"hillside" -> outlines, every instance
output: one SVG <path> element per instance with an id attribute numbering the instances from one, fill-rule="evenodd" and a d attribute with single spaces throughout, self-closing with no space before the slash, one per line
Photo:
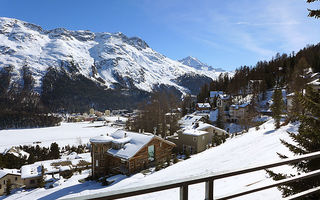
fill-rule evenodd
<path id="1" fill-rule="evenodd" d="M 100 104 L 104 101 L 111 101 L 111 96 L 115 98 L 125 98 L 130 102 L 134 102 L 146 96 L 156 90 L 170 90 L 176 93 L 190 93 L 197 94 L 201 85 L 210 82 L 218 76 L 220 72 L 208 74 L 206 70 L 194 68 L 168 58 L 150 48 L 146 42 L 137 37 L 128 37 L 122 33 L 95 33 L 88 31 L 72 31 L 61 28 L 46 31 L 37 25 L 15 19 L 2 17 L 0 21 L 0 72 L 4 71 L 4 67 L 13 66 L 9 73 L 11 86 L 14 82 L 23 84 L 23 67 L 30 71 L 34 80 L 34 89 L 40 93 L 45 93 L 47 98 L 52 98 L 54 102 L 47 102 L 47 104 L 57 103 L 57 96 L 66 95 L 64 105 L 73 100 L 68 96 L 68 92 L 76 91 L 76 102 L 84 101 L 88 104 Z M 126 104 L 125 100 L 113 104 L 109 103 L 110 107 L 115 107 L 119 104 Z M 91 95 L 82 94 L 80 90 L 85 90 Z M 102 97 L 96 97 L 100 93 Z"/>
<path id="2" fill-rule="evenodd" d="M 114 177 L 118 180 L 110 186 L 106 187 L 94 182 L 79 183 L 77 180 L 86 176 L 85 174 L 72 176 L 72 178 L 52 189 L 38 189 L 26 191 L 19 191 L 7 198 L 8 199 L 24 198 L 35 199 L 56 199 L 72 194 L 71 196 L 75 197 L 79 195 L 84 195 L 109 191 L 138 186 L 176 179 L 211 172 L 218 172 L 240 168 L 272 161 L 279 160 L 276 152 L 284 153 L 287 155 L 291 155 L 285 147 L 281 144 L 279 139 L 290 140 L 286 131 L 296 132 L 298 128 L 298 124 L 289 124 L 277 130 L 274 130 L 273 120 L 270 120 L 261 125 L 258 131 L 254 128 L 250 129 L 248 133 L 231 138 L 226 143 L 193 156 L 190 159 L 182 161 L 169 167 L 148 175 L 139 173 L 129 177 L 121 176 Z M 266 184 L 273 180 L 268 178 L 264 171 L 257 172 L 243 175 L 217 181 L 215 181 L 215 195 L 219 196 L 239 190 Z M 179 191 L 178 188 L 166 191 L 139 196 L 130 199 L 177 199 Z M 250 195 L 238 199 L 280 199 L 281 193 L 275 188 Z M 198 184 L 190 187 L 189 194 L 191 199 L 204 199 L 204 184 Z M 280 167 L 279 170 L 287 170 L 289 167 Z M 64 128 L 59 129 L 62 133 Z"/>

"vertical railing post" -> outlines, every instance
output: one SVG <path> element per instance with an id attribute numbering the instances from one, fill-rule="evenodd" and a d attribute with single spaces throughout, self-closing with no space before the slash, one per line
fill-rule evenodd
<path id="1" fill-rule="evenodd" d="M 214 181 L 215 180 L 211 179 L 205 182 L 205 200 L 213 200 L 214 187 L 213 183 Z"/>
<path id="2" fill-rule="evenodd" d="M 185 185 L 180 186 L 180 200 L 188 200 L 188 185 L 185 184 Z"/>

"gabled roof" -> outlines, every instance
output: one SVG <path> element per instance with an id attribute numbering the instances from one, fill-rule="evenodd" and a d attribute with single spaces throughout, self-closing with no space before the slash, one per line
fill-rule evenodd
<path id="1" fill-rule="evenodd" d="M 156 138 L 162 140 L 167 143 L 171 145 L 175 145 L 174 144 L 150 133 L 141 133 L 133 132 L 122 130 L 118 130 L 110 135 L 113 139 L 113 143 L 119 144 L 123 144 L 123 147 L 122 147 L 118 149 L 111 148 L 106 152 L 109 154 L 113 156 L 125 159 L 129 159 L 133 157 L 146 145 L 154 138 Z"/>
<path id="2" fill-rule="evenodd" d="M 105 135 L 102 135 L 92 138 L 91 137 L 89 141 L 92 143 L 107 143 L 112 141 L 113 139 L 112 137 Z"/>
<path id="3" fill-rule="evenodd" d="M 230 99 L 230 95 L 225 94 L 221 94 L 217 97 L 223 100 L 226 100 Z"/>
<path id="4" fill-rule="evenodd" d="M 185 135 L 199 136 L 203 135 L 208 134 L 208 132 L 195 129 L 187 129 L 182 133 Z"/>
<path id="5" fill-rule="evenodd" d="M 0 168 L 0 179 L 4 177 L 9 174 L 16 175 L 20 176 L 21 174 L 19 170 L 17 169 L 12 169 Z"/>

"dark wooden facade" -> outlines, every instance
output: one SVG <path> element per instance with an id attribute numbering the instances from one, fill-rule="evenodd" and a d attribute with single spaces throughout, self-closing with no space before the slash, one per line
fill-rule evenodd
<path id="1" fill-rule="evenodd" d="M 112 146 L 112 142 L 106 143 L 92 143 L 92 168 L 93 176 L 105 176 L 109 174 L 120 174 L 118 173 L 127 174 L 131 174 L 140 171 L 156 164 L 165 162 L 169 157 L 170 159 L 172 152 L 173 147 L 174 149 L 175 144 L 157 137 L 153 137 L 150 141 L 141 148 L 135 155 L 128 159 L 117 157 L 112 155 L 107 152 Z M 148 149 L 150 145 L 154 145 L 154 161 L 149 160 Z"/>

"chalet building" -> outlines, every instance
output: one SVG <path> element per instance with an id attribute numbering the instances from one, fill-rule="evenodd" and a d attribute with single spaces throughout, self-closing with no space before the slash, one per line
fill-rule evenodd
<path id="1" fill-rule="evenodd" d="M 89 139 L 92 146 L 91 157 L 92 155 L 92 172 L 93 176 L 104 176 L 108 174 L 131 174 L 142 170 L 152 165 L 164 162 L 171 157 L 172 150 L 175 146 L 175 144 L 149 133 L 140 134 L 142 133 L 131 132 L 122 130 L 119 130 L 109 135 L 103 135 Z"/>
<path id="2" fill-rule="evenodd" d="M 21 167 L 21 178 L 26 188 L 34 188 L 38 187 L 40 182 L 41 182 L 42 176 L 41 178 L 42 169 L 41 165 L 29 164 L 31 165 L 25 165 Z"/>
<path id="3" fill-rule="evenodd" d="M 199 111 L 208 111 L 209 112 L 211 108 L 210 104 L 208 103 L 197 103 L 196 105 L 196 109 Z"/>
<path id="4" fill-rule="evenodd" d="M 221 129 L 206 123 L 200 122 L 196 122 L 195 124 L 180 131 L 178 131 L 177 135 L 171 136 L 167 139 L 170 141 L 174 142 L 177 146 L 178 151 L 184 153 L 187 151 L 191 154 L 193 154 L 201 152 L 207 149 L 211 146 L 212 142 L 212 138 L 216 135 L 225 135 L 228 133 L 227 132 Z"/>
<path id="5" fill-rule="evenodd" d="M 247 116 L 248 110 L 248 106 L 249 104 L 247 103 L 243 103 L 245 104 L 235 105 L 231 105 L 229 109 L 229 117 L 228 121 L 235 123 L 236 123 L 246 118 Z"/>
<path id="6" fill-rule="evenodd" d="M 24 184 L 21 178 L 21 174 L 19 170 L 15 169 L 4 169 L 0 168 L 0 196 L 6 194 L 6 188 L 9 181 L 11 185 L 11 189 L 19 188 L 20 187 Z"/>
<path id="7" fill-rule="evenodd" d="M 91 158 L 87 153 L 82 154 L 78 154 L 73 151 L 71 154 L 63 156 L 58 159 L 39 161 L 32 164 L 24 165 L 21 168 L 21 178 L 26 188 L 34 188 L 39 187 L 39 182 L 40 184 L 43 175 L 50 176 L 54 177 L 56 175 L 60 175 L 59 176 L 68 171 L 83 169 L 87 169 L 90 167 L 91 163 L 90 164 Z"/>
<path id="8" fill-rule="evenodd" d="M 218 98 L 219 95 L 223 95 L 224 94 L 223 91 L 210 91 L 210 95 L 209 99 L 210 103 L 214 103 L 214 101 L 217 97 Z"/>
<path id="9" fill-rule="evenodd" d="M 231 103 L 231 96 L 229 95 L 224 94 L 222 95 L 218 95 L 217 102 L 217 106 L 220 110 L 224 111 L 228 111 L 229 109 L 229 107 Z"/>

